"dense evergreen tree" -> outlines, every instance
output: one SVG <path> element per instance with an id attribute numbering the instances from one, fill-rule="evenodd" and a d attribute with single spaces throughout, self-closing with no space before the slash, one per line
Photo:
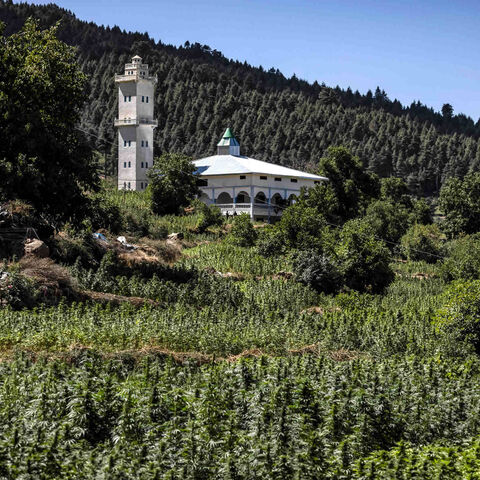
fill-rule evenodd
<path id="1" fill-rule="evenodd" d="M 83 114 L 81 128 L 89 132 L 93 146 L 105 153 L 109 162 L 107 171 L 114 174 L 116 153 L 113 121 L 116 114 L 117 102 L 113 74 L 122 72 L 124 64 L 137 52 L 149 64 L 159 79 L 154 108 L 160 124 L 155 134 L 156 155 L 170 150 L 196 157 L 213 154 L 218 139 L 227 124 L 233 128 L 242 144 L 242 151 L 257 158 L 294 167 L 314 170 L 319 158 L 323 157 L 330 146 L 344 145 L 370 170 L 382 177 L 393 175 L 404 179 L 411 192 L 429 195 L 437 193 L 445 179 L 451 176 L 463 176 L 480 166 L 480 123 L 462 114 L 454 115 L 452 105 L 446 104 L 440 113 L 418 102 L 403 107 L 397 100 L 393 100 L 379 87 L 362 95 L 349 89 L 331 88 L 316 82 L 311 84 L 296 77 L 287 78 L 275 69 L 254 68 L 245 63 L 226 59 L 221 53 L 205 45 L 187 42 L 181 48 L 156 42 L 144 33 L 126 33 L 118 27 L 102 27 L 78 20 L 69 12 L 52 5 L 38 6 L 0 1 L 0 19 L 5 22 L 7 35 L 19 30 L 28 16 L 35 16 L 43 26 L 49 26 L 60 20 L 59 38 L 78 47 L 78 62 L 90 79 L 90 95 Z"/>

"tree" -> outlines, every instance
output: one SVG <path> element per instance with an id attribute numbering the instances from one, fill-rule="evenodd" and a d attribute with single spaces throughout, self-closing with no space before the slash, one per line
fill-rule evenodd
<path id="1" fill-rule="evenodd" d="M 254 228 L 249 215 L 244 213 L 234 217 L 229 238 L 230 242 L 234 244 L 239 246 L 246 247 L 253 246 L 257 238 L 257 233 Z"/>
<path id="2" fill-rule="evenodd" d="M 445 220 L 443 223 L 443 230 L 451 237 L 462 233 L 474 233 L 480 231 L 480 173 L 470 173 L 465 176 L 463 180 L 459 178 L 451 178 L 446 181 L 440 191 L 439 206 L 441 210 L 445 215 Z"/>
<path id="3" fill-rule="evenodd" d="M 436 263 L 440 256 L 441 256 L 443 244 L 441 231 L 437 225 L 429 225 L 413 224 L 401 239 L 401 246 L 402 252 L 409 260 L 418 261 L 425 261 L 429 263 Z"/>
<path id="4" fill-rule="evenodd" d="M 294 257 L 293 266 L 293 270 L 296 276 L 296 280 L 311 287 L 319 292 L 330 293 L 334 293 L 338 291 L 342 285 L 342 278 L 338 264 L 329 257 L 323 254 L 320 254 L 313 250 L 299 251 Z"/>
<path id="5" fill-rule="evenodd" d="M 453 115 L 453 110 L 454 112 L 453 106 L 450 104 L 447 103 L 443 105 L 441 110 L 442 112 L 442 116 L 446 119 L 451 119 Z"/>
<path id="6" fill-rule="evenodd" d="M 81 109 L 86 98 L 86 78 L 76 61 L 76 50 L 56 38 L 57 26 L 41 32 L 34 20 L 28 20 L 20 32 L 9 37 L 0 37 L 0 199 L 22 199 L 30 203 L 40 212 L 47 215 L 55 221 L 80 220 L 85 214 L 89 203 L 85 191 L 97 189 L 98 182 L 91 151 L 80 132 L 75 128 L 80 119 Z"/>
<path id="7" fill-rule="evenodd" d="M 200 191 L 197 186 L 197 175 L 195 174 L 196 168 L 189 157 L 182 154 L 174 153 L 166 153 L 155 159 L 153 166 L 148 174 L 151 199 L 151 207 L 153 212 L 160 215 L 180 213 L 181 209 L 189 205 Z"/>
<path id="8" fill-rule="evenodd" d="M 338 216 L 345 220 L 356 217 L 359 213 L 363 212 L 370 200 L 379 196 L 380 190 L 379 180 L 376 176 L 365 171 L 358 158 L 353 156 L 345 147 L 330 147 L 327 152 L 327 156 L 321 159 L 319 165 L 319 173 L 327 177 L 336 195 L 338 202 Z"/>
<path id="9" fill-rule="evenodd" d="M 382 240 L 377 240 L 372 232 L 369 222 L 363 219 L 356 219 L 346 222 L 340 234 L 340 240 L 336 250 L 338 260 L 341 266 L 341 270 L 347 286 L 353 289 L 361 291 L 381 292 L 394 279 L 394 274 L 390 266 L 391 256 L 390 252 Z"/>

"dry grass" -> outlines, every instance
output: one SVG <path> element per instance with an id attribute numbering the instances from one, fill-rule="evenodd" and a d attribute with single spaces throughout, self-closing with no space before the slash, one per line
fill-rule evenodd
<path id="1" fill-rule="evenodd" d="M 32 256 L 24 256 L 18 263 L 20 273 L 26 277 L 30 278 L 47 287 L 63 289 L 66 288 L 73 288 L 76 286 L 74 281 L 70 275 L 69 271 L 64 267 L 55 263 L 51 258 L 39 258 Z"/>

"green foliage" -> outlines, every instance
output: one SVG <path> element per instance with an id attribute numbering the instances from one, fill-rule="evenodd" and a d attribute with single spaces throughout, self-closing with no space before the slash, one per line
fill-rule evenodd
<path id="1" fill-rule="evenodd" d="M 314 207 L 308 206 L 307 201 L 301 200 L 289 207 L 284 211 L 280 220 L 275 226 L 276 234 L 280 240 L 276 241 L 282 243 L 285 248 L 303 250 L 313 249 L 321 252 L 328 249 L 327 245 L 329 244 L 330 232 L 327 227 L 325 219 Z"/>
<path id="2" fill-rule="evenodd" d="M 155 159 L 153 167 L 148 171 L 149 183 L 149 189 L 151 197 L 151 207 L 153 212 L 160 215 L 181 213 L 181 209 L 188 206 L 199 192 L 197 185 L 197 178 L 194 172 L 196 169 L 190 158 L 182 154 L 174 153 L 165 153 L 160 157 Z"/>
<path id="3" fill-rule="evenodd" d="M 480 234 L 474 234 L 472 235 L 467 235 L 451 241 L 446 247 L 446 251 L 448 255 L 443 262 L 441 270 L 443 278 L 448 281 L 465 279 L 466 280 L 472 280 L 480 278 Z"/>
<path id="4" fill-rule="evenodd" d="M 442 225 L 446 233 L 451 237 L 463 233 L 469 234 L 480 231 L 480 173 L 469 173 L 463 180 L 459 178 L 452 178 L 447 180 L 441 189 L 439 201 L 439 207 L 445 215 L 445 219 Z"/>
<path id="5" fill-rule="evenodd" d="M 344 226 L 340 234 L 340 242 L 337 247 L 337 254 L 344 278 L 347 286 L 360 291 L 368 290 L 374 292 L 380 292 L 393 281 L 394 274 L 390 266 L 391 256 L 389 251 L 384 242 L 376 239 L 369 222 L 363 219 L 355 219 L 347 222 Z"/>
<path id="6" fill-rule="evenodd" d="M 318 292 L 323 292 L 328 294 L 337 292 L 343 284 L 343 281 L 338 264 L 325 255 L 319 254 L 315 251 L 301 251 L 295 255 L 293 263 L 293 270 L 298 281 L 311 287 Z"/>
<path id="7" fill-rule="evenodd" d="M 214 205 L 207 205 L 199 200 L 195 206 L 195 211 L 199 214 L 197 222 L 196 229 L 199 233 L 204 233 L 207 229 L 209 227 L 221 226 L 225 222 L 220 209 Z"/>
<path id="8" fill-rule="evenodd" d="M 38 292 L 33 282 L 12 269 L 9 270 L 5 268 L 0 267 L 0 308 L 3 307 L 8 306 L 16 310 L 26 308 L 32 308 L 36 303 Z"/>
<path id="9" fill-rule="evenodd" d="M 434 322 L 438 329 L 451 339 L 457 343 L 456 349 L 459 349 L 458 345 L 462 343 L 473 346 L 476 352 L 480 353 L 480 280 L 462 281 L 453 282 L 446 290 L 443 296 L 443 305 L 438 311 L 435 317 Z"/>
<path id="10" fill-rule="evenodd" d="M 442 233 L 437 225 L 429 225 L 413 224 L 401 239 L 401 247 L 402 253 L 408 260 L 415 261 L 425 261 L 429 263 L 436 263 L 443 253 Z"/>
<path id="11" fill-rule="evenodd" d="M 249 215 L 244 213 L 234 217 L 230 233 L 228 237 L 228 241 L 234 245 L 245 247 L 252 246 L 255 244 L 257 237 L 257 233 L 254 228 Z"/>
<path id="12" fill-rule="evenodd" d="M 387 246 L 392 249 L 394 247 L 393 243 L 397 243 L 407 230 L 409 223 L 409 212 L 405 206 L 399 203 L 395 203 L 390 200 L 376 200 L 369 205 L 367 209 L 365 219 L 372 227 L 372 231 L 381 239 L 392 243 L 387 243 Z"/>
<path id="13" fill-rule="evenodd" d="M 85 190 L 97 188 L 97 179 L 91 152 L 80 132 L 76 129 L 86 97 L 86 76 L 79 70 L 75 49 L 58 40 L 56 27 L 41 31 L 35 21 L 29 20 L 20 32 L 9 36 L 0 36 L 0 130 L 1 134 L 0 149 L 0 199 L 22 199 L 30 203 L 40 212 L 57 222 L 74 221 L 79 222 L 88 211 L 89 203 Z"/>
<path id="14" fill-rule="evenodd" d="M 338 201 L 337 205 L 339 209 L 335 212 L 342 220 L 347 220 L 355 217 L 360 213 L 362 213 L 371 199 L 379 197 L 380 191 L 380 187 L 378 179 L 376 176 L 366 172 L 358 158 L 353 156 L 348 149 L 341 147 L 330 147 L 327 151 L 327 156 L 321 159 L 319 165 L 319 173 L 329 179 L 329 183 L 332 187 Z"/>

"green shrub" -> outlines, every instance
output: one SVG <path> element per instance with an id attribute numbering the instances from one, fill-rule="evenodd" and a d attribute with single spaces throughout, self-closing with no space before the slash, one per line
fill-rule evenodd
<path id="1" fill-rule="evenodd" d="M 463 279 L 467 280 L 480 278 L 480 234 L 474 234 L 465 236 L 449 242 L 446 246 L 447 257 L 441 266 L 441 276 L 447 281 Z"/>
<path id="2" fill-rule="evenodd" d="M 246 247 L 254 245 L 257 238 L 257 234 L 250 219 L 249 215 L 245 213 L 235 217 L 232 223 L 232 227 L 229 236 L 229 241 L 233 244 L 239 246 Z"/>
<path id="3" fill-rule="evenodd" d="M 294 257 L 293 266 L 293 270 L 296 276 L 297 281 L 309 286 L 319 292 L 330 293 L 335 293 L 342 287 L 342 278 L 338 264 L 326 255 L 320 254 L 314 251 L 300 251 Z"/>
<path id="4" fill-rule="evenodd" d="M 434 319 L 434 323 L 439 330 L 445 335 L 454 349 L 458 349 L 458 342 L 473 346 L 477 354 L 480 353 L 480 280 L 474 280 L 473 281 L 455 282 L 448 287 L 443 296 L 444 304 L 437 312 Z"/>
<path id="5" fill-rule="evenodd" d="M 0 308 L 3 306 L 10 306 L 12 309 L 17 310 L 24 308 L 30 308 L 35 305 L 38 292 L 36 291 L 34 282 L 20 274 L 14 271 L 8 271 L 4 268 L 0 268 Z"/>
<path id="6" fill-rule="evenodd" d="M 384 288 L 390 284 L 394 277 L 394 274 L 390 266 L 391 256 L 390 252 L 383 241 L 376 239 L 369 222 L 364 219 L 356 219 L 346 222 L 340 234 L 340 242 L 336 249 L 342 272 L 346 285 L 351 288 L 361 291 L 381 292 Z"/>
<path id="7" fill-rule="evenodd" d="M 196 210 L 199 214 L 196 229 L 198 233 L 204 233 L 208 227 L 219 226 L 223 224 L 224 220 L 221 211 L 217 206 L 213 205 L 207 205 L 204 203 L 199 201 L 196 205 Z"/>
<path id="8" fill-rule="evenodd" d="M 429 263 L 435 263 L 441 255 L 443 243 L 441 238 L 442 234 L 438 226 L 433 224 L 431 225 L 427 225 L 415 224 L 410 227 L 401 240 L 401 247 L 402 253 L 408 260 L 415 261 L 425 261 Z"/>

